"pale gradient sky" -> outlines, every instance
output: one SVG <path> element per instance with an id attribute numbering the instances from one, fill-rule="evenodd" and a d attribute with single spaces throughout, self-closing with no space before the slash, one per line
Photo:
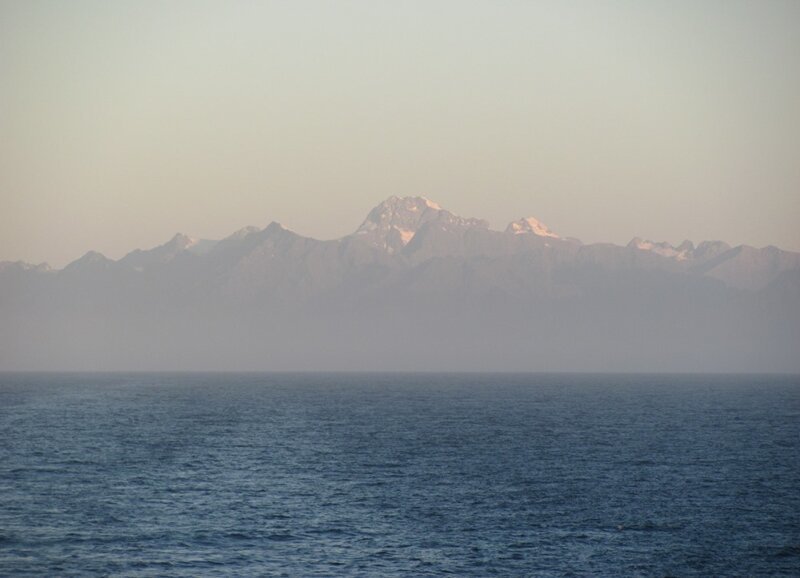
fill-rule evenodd
<path id="1" fill-rule="evenodd" d="M 155 247 L 179 231 L 204 238 L 220 238 L 246 225 L 264 226 L 274 219 L 301 234 L 329 239 L 353 232 L 371 207 L 390 195 L 426 195 L 457 214 L 487 218 L 496 229 L 523 215 L 535 215 L 560 234 L 592 241 L 626 243 L 634 236 L 671 241 L 714 239 L 800 250 L 800 5 L 798 1 L 467 2 L 463 1 L 385 2 L 73 1 L 0 0 L 0 260 L 47 261 L 59 267 L 94 248 L 115 259 L 135 248 Z"/>

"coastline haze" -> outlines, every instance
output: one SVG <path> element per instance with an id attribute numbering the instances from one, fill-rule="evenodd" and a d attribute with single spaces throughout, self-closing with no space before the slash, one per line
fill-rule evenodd
<path id="1" fill-rule="evenodd" d="M 264 226 L 274 220 L 303 235 L 329 240 L 351 233 L 374 203 L 391 195 L 426 195 L 459 215 L 487 218 L 496 230 L 523 216 L 534 215 L 562 235 L 625 244 L 634 236 L 673 243 L 713 239 L 800 251 L 800 171 L 796 159 L 800 144 L 800 42 L 800 5 L 794 2 L 674 4 L 507 3 L 367 4 L 137 3 L 133 4 L 4 2 L 0 12 L 0 260 L 46 261 L 59 268 L 93 248 L 115 259 L 136 248 L 155 247 L 179 231 L 201 238 L 221 238 L 246 225 Z"/>

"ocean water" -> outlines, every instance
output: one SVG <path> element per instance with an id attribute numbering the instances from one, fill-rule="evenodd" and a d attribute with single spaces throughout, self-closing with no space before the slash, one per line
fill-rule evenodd
<path id="1" fill-rule="evenodd" d="M 733 376 L 154 374 L 0 374 L 0 576 L 800 576 L 800 379 L 796 377 Z"/>

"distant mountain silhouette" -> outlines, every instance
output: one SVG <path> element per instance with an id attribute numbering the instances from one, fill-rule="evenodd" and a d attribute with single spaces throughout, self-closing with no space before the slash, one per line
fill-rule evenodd
<path id="1" fill-rule="evenodd" d="M 626 246 L 590 244 L 558 235 L 533 217 L 520 218 L 502 231 L 491 230 L 485 220 L 458 217 L 423 197 L 391 197 L 373 209 L 355 233 L 330 242 L 304 237 L 273 223 L 262 229 L 247 227 L 220 241 L 194 239 L 180 234 L 155 249 L 134 251 L 116 262 L 92 251 L 60 270 L 20 263 L 0 262 L 0 369 L 373 370 L 644 371 L 800 371 L 800 254 L 774 248 L 733 247 L 718 241 L 674 245 L 635 238 Z"/>

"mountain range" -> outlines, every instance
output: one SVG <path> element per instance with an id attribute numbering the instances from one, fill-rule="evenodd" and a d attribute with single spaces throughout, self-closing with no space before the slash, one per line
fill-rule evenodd
<path id="1" fill-rule="evenodd" d="M 720 241 L 684 242 L 677 246 L 636 238 L 627 245 L 587 244 L 558 234 L 531 216 L 511 223 L 502 231 L 492 230 L 485 220 L 457 216 L 424 197 L 391 197 L 373 209 L 355 232 L 340 239 L 324 241 L 301 236 L 274 222 L 264 228 L 246 227 L 221 240 L 196 239 L 179 233 L 159 247 L 134 251 L 116 261 L 92 251 L 60 270 L 19 262 L 0 262 L 0 370 L 277 370 L 632 371 L 800 372 L 800 254 L 771 247 L 732 246 Z"/>

